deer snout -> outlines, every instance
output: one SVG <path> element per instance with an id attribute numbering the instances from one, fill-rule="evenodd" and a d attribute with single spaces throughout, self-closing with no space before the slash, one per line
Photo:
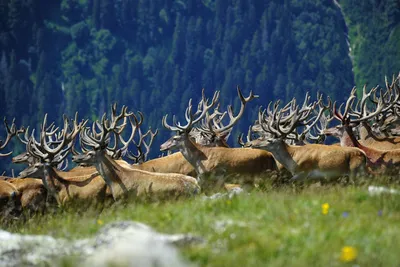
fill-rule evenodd
<path id="1" fill-rule="evenodd" d="M 84 163 L 90 160 L 91 158 L 92 157 L 86 154 L 79 154 L 77 155 L 73 155 L 72 157 L 72 161 L 73 161 L 79 164 L 82 163 Z"/>
<path id="2" fill-rule="evenodd" d="M 160 151 L 166 151 L 172 148 L 173 146 L 173 142 L 171 140 L 167 140 L 167 141 L 163 143 L 160 147 Z"/>

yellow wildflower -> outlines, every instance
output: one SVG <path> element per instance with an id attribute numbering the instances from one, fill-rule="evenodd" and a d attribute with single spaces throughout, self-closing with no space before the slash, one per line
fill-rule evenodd
<path id="1" fill-rule="evenodd" d="M 357 253 L 357 249 L 351 246 L 344 246 L 341 250 L 340 260 L 343 262 L 350 262 L 354 261 L 357 257 L 358 251 Z"/>
<path id="2" fill-rule="evenodd" d="M 329 204 L 328 203 L 324 203 L 324 205 L 323 203 L 321 207 L 322 209 L 322 213 L 323 215 L 327 215 L 329 211 Z"/>
<path id="3" fill-rule="evenodd" d="M 100 219 L 98 219 L 97 222 L 98 225 L 102 225 L 105 223 Z"/>

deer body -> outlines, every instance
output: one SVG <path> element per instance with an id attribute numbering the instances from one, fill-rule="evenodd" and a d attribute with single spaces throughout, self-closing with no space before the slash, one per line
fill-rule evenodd
<path id="1" fill-rule="evenodd" d="M 364 122 L 360 125 L 360 138 L 359 143 L 366 147 L 375 148 L 381 150 L 387 150 L 400 149 L 400 137 L 379 137 L 375 136 L 372 132 L 372 130 L 368 124 Z"/>
<path id="2" fill-rule="evenodd" d="M 54 196 L 60 205 L 64 205 L 68 202 L 75 201 L 79 201 L 83 200 L 88 201 L 93 199 L 96 202 L 101 202 L 105 199 L 106 185 L 97 171 L 93 172 L 89 171 L 85 174 L 81 172 L 79 175 L 72 175 L 68 172 L 62 172 L 55 169 L 49 165 L 41 165 L 39 166 L 32 166 L 21 173 L 21 176 L 32 176 L 40 178 L 42 180 L 34 179 L 30 179 L 38 181 L 35 183 L 40 183 L 48 192 Z"/>
<path id="3" fill-rule="evenodd" d="M 364 153 L 360 150 L 355 148 L 344 148 L 336 146 L 331 146 L 316 144 L 312 144 L 301 146 L 288 145 L 283 140 L 277 140 L 272 143 L 265 143 L 260 139 L 251 141 L 251 145 L 255 147 L 259 147 L 264 149 L 268 149 L 281 164 L 292 174 L 294 179 L 301 178 L 337 178 L 344 175 L 349 175 L 354 176 L 365 171 L 366 157 Z"/>
<path id="4" fill-rule="evenodd" d="M 180 174 L 168 173 L 159 173 L 151 172 L 135 169 L 131 167 L 122 166 L 102 151 L 97 151 L 96 156 L 93 163 L 98 171 L 106 182 L 110 189 L 115 200 L 116 199 L 130 192 L 134 191 L 137 196 L 160 194 L 171 194 L 176 196 L 181 195 L 189 195 L 198 193 L 200 189 L 196 180 L 192 177 Z M 76 156 L 74 161 L 80 161 Z"/>
<path id="5" fill-rule="evenodd" d="M 0 220 L 10 218 L 10 215 L 18 215 L 21 210 L 21 204 L 19 199 L 20 195 L 20 194 L 16 187 L 6 181 L 2 180 L 0 180 Z"/>
<path id="6" fill-rule="evenodd" d="M 392 171 L 397 171 L 400 167 L 400 149 L 388 150 L 382 150 L 371 147 L 368 147 L 364 145 L 359 143 L 355 137 L 350 126 L 346 125 L 344 127 L 345 131 L 341 138 L 341 144 L 348 146 L 354 146 L 362 150 L 366 154 L 368 161 L 368 166 L 374 169 L 375 174 L 381 174 L 385 173 L 386 174 L 394 172 Z"/>
<path id="7" fill-rule="evenodd" d="M 60 204 L 64 204 L 63 205 L 72 200 L 95 200 L 95 202 L 101 203 L 105 199 L 107 187 L 100 175 L 96 172 L 95 174 L 89 174 L 85 176 L 80 176 L 75 179 L 72 177 L 63 177 L 58 174 L 55 170 L 51 168 L 49 172 L 50 178 L 51 179 L 46 182 L 52 186 L 57 193 Z"/>
<path id="8" fill-rule="evenodd" d="M 135 169 L 146 171 L 164 173 L 177 173 L 192 176 L 192 177 L 196 175 L 196 173 L 193 167 L 185 158 L 180 151 L 167 156 L 149 160 L 140 164 L 130 165 Z"/>
<path id="9" fill-rule="evenodd" d="M 34 178 L 20 178 L 2 177 L 4 180 L 14 186 L 18 191 L 22 209 L 27 210 L 34 211 L 38 211 L 43 208 L 46 199 L 47 193 L 42 181 Z"/>

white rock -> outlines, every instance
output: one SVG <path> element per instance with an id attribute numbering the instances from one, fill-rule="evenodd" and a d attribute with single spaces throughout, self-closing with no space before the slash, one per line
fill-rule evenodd
<path id="1" fill-rule="evenodd" d="M 182 246 L 205 242 L 201 238 L 187 234 L 181 234 L 171 235 L 158 233 L 148 226 L 144 224 L 130 221 L 123 221 L 109 224 L 102 228 L 94 238 L 71 241 L 63 239 L 57 239 L 50 236 L 30 235 L 25 235 L 15 234 L 0 230 L 0 266 L 43 265 L 48 265 L 53 266 L 60 258 L 68 256 L 75 256 L 79 261 L 79 266 L 144 266 L 190 266 L 190 264 L 181 257 L 175 245 Z"/>
<path id="2" fill-rule="evenodd" d="M 386 187 L 378 186 L 369 186 L 368 189 L 369 194 L 372 195 L 379 195 L 383 193 L 396 194 L 400 194 L 400 192 L 399 190 L 391 189 Z"/>

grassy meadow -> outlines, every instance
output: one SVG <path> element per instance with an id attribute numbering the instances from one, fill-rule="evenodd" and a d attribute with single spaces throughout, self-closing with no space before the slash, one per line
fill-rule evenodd
<path id="1" fill-rule="evenodd" d="M 400 266 L 400 256 L 398 252 L 400 248 L 400 195 L 385 193 L 373 196 L 368 193 L 368 184 L 381 185 L 399 189 L 399 185 L 376 181 L 359 185 L 315 185 L 299 186 L 287 185 L 276 188 L 269 187 L 254 190 L 250 193 L 243 193 L 230 198 L 206 199 L 201 195 L 191 199 L 165 202 L 155 202 L 151 203 L 128 201 L 117 203 L 102 210 L 84 210 L 66 209 L 43 215 L 36 215 L 24 222 L 18 221 L 2 226 L 4 230 L 27 234 L 43 234 L 72 239 L 92 236 L 104 225 L 111 222 L 125 220 L 135 220 L 149 225 L 160 232 L 169 233 L 191 233 L 202 237 L 207 241 L 203 244 L 191 246 L 181 249 L 183 255 L 190 261 L 201 266 Z"/>

